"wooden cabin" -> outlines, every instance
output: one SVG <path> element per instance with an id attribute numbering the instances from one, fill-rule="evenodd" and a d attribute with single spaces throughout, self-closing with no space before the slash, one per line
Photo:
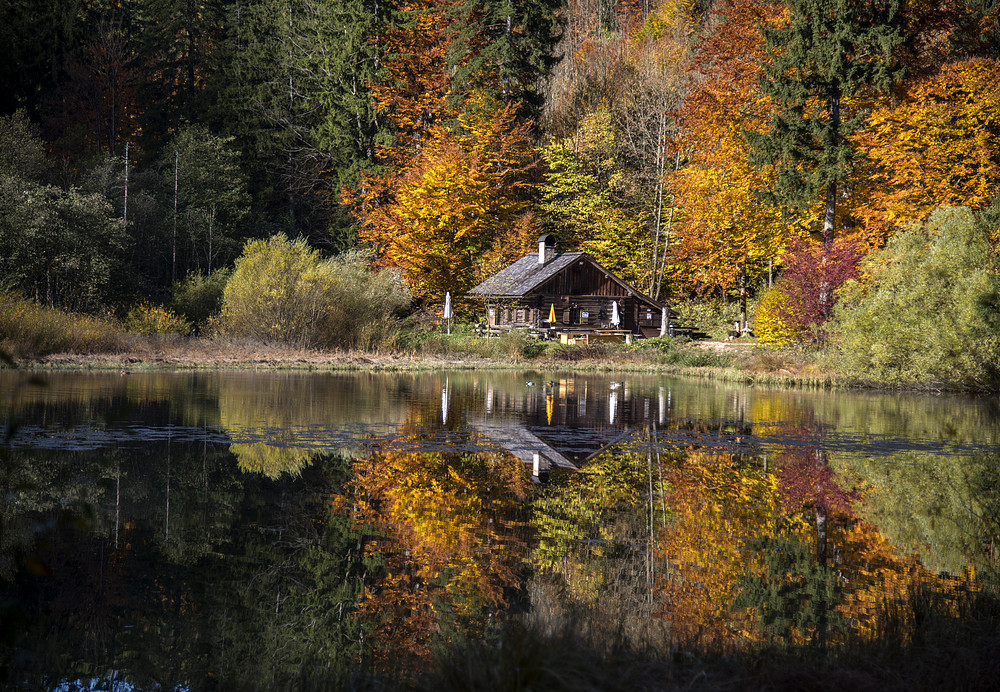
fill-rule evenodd
<path id="1" fill-rule="evenodd" d="M 564 341 L 574 343 L 592 338 L 639 338 L 659 336 L 667 332 L 664 323 L 667 312 L 666 306 L 646 296 L 605 268 L 585 252 L 556 253 L 554 236 L 546 234 L 539 237 L 539 250 L 520 259 L 472 289 L 469 296 L 485 301 L 488 331 L 493 334 L 518 327 L 559 336 Z M 617 304 L 618 324 L 613 323 Z"/>

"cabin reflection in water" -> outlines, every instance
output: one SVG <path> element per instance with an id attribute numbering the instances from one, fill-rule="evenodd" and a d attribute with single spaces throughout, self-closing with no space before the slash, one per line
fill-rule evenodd
<path id="1" fill-rule="evenodd" d="M 543 480 L 552 468 L 575 470 L 610 447 L 652 424 L 666 427 L 671 400 L 670 390 L 664 387 L 634 395 L 627 382 L 597 383 L 583 379 L 564 378 L 520 391 L 486 385 L 482 413 L 469 412 L 468 425 L 533 468 L 533 478 Z"/>

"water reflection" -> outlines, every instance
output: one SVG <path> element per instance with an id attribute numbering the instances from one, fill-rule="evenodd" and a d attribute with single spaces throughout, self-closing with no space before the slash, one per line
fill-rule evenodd
<path id="1" fill-rule="evenodd" d="M 45 387 L 4 387 L 3 420 L 21 420 L 10 444 L 0 447 L 4 500 L 0 510 L 0 600 L 5 627 L 0 642 L 0 682 L 44 689 L 81 675 L 108 670 L 144 688 L 302 688 L 303 670 L 318 690 L 359 671 L 419 671 L 429 664 L 435 642 L 486 638 L 499 623 L 517 618 L 543 630 L 564 623 L 616 641 L 739 652 L 764 645 L 841 651 L 862 641 L 911 641 L 929 610 L 955 617 L 1000 582 L 996 547 L 1000 529 L 1000 461 L 996 455 L 997 419 L 990 401 L 752 390 L 648 377 L 449 373 L 400 375 L 215 374 L 57 377 Z"/>

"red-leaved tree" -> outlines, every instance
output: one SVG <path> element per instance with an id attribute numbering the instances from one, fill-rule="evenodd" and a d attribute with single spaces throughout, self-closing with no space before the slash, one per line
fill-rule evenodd
<path id="1" fill-rule="evenodd" d="M 848 280 L 858 275 L 858 265 L 863 256 L 861 245 L 857 240 L 849 238 L 838 238 L 828 244 L 820 243 L 811 243 L 801 238 L 794 238 L 784 259 L 784 271 L 778 285 L 779 290 L 788 298 L 778 310 L 780 317 L 791 327 L 804 334 L 822 334 L 816 329 L 828 320 L 836 300 L 836 290 Z"/>

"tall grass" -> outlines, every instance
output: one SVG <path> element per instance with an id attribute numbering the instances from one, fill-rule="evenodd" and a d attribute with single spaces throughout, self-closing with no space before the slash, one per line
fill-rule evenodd
<path id="1" fill-rule="evenodd" d="M 763 644 L 740 650 L 729 647 L 703 647 L 696 643 L 672 640 L 665 627 L 662 639 L 638 641 L 623 635 L 622 624 L 606 617 L 598 631 L 571 618 L 559 623 L 538 623 L 516 616 L 482 640 L 456 640 L 439 650 L 430 667 L 407 688 L 449 692 L 453 690 L 726 690 L 907 690 L 996 690 L 1000 682 L 1000 601 L 995 590 L 968 594 L 959 604 L 936 595 L 914 590 L 898 603 L 886 603 L 883 624 L 878 635 L 821 648 L 815 645 L 781 646 Z M 899 611 L 913 614 L 899 617 Z"/>
<path id="2" fill-rule="evenodd" d="M 86 354 L 124 351 L 132 345 L 132 339 L 119 328 L 112 320 L 68 313 L 41 306 L 12 292 L 0 290 L 0 350 L 15 358 L 38 358 L 54 353 L 69 352 Z"/>

